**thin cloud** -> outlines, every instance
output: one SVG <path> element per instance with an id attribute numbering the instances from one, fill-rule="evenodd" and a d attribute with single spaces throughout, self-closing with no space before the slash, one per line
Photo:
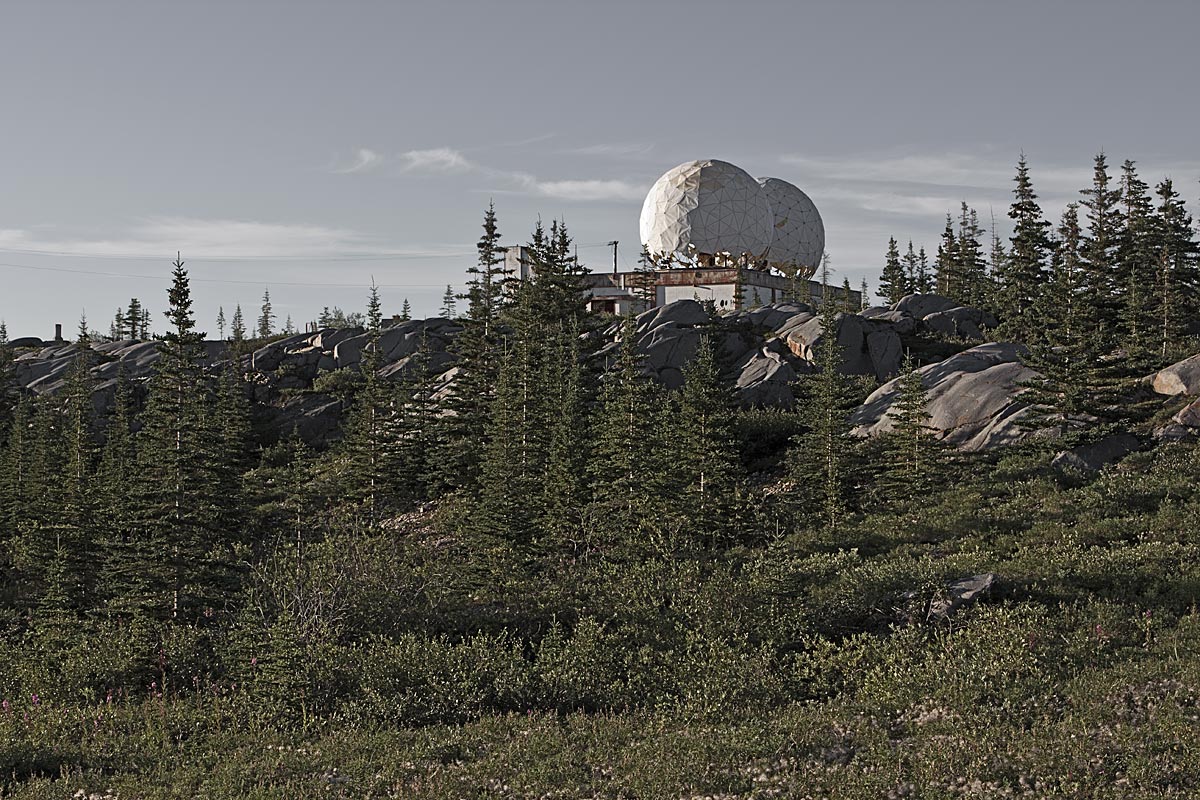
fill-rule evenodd
<path id="1" fill-rule="evenodd" d="M 559 181 L 540 181 L 535 184 L 536 191 L 545 196 L 560 199 L 584 201 L 625 200 L 640 200 L 645 196 L 646 188 L 621 180 L 563 180 Z"/>
<path id="2" fill-rule="evenodd" d="M 461 151 L 448 147 L 409 151 L 401 155 L 406 162 L 405 172 L 475 173 L 500 184 L 499 188 L 487 189 L 493 192 L 524 193 L 564 200 L 584 202 L 638 200 L 642 199 L 646 191 L 645 187 L 625 180 L 611 179 L 579 179 L 545 180 L 525 171 L 500 169 L 476 163 L 466 158 Z"/>
<path id="3" fill-rule="evenodd" d="M 336 174 L 348 174 L 372 171 L 382 163 L 383 158 L 379 153 L 367 148 L 359 148 L 356 152 L 352 161 L 347 165 L 339 167 L 334 167 L 331 171 Z"/>
<path id="4" fill-rule="evenodd" d="M 175 217 L 157 217 L 141 220 L 115 238 L 61 237 L 12 229 L 0 231 L 0 249 L 36 254 L 111 257 L 168 257 L 179 251 L 196 258 L 307 258 L 350 256 L 378 251 L 370 238 L 354 230 L 318 225 L 265 223 L 256 221 Z"/>
<path id="5" fill-rule="evenodd" d="M 605 144 L 597 144 L 565 151 L 569 153 L 579 155 L 608 157 L 612 158 L 635 157 L 649 154 L 653 149 L 654 145 L 650 143 L 609 143 Z"/>
<path id="6" fill-rule="evenodd" d="M 465 172 L 474 169 L 475 165 L 466 158 L 460 151 L 446 147 L 418 150 L 411 150 L 401 154 L 405 171 L 448 172 Z"/>
<path id="7" fill-rule="evenodd" d="M 800 155 L 783 155 L 780 162 L 798 170 L 801 181 L 831 182 L 851 182 L 873 185 L 891 185 L 1001 193 L 1010 196 L 1019 151 L 1009 155 L 960 153 L 931 155 L 894 155 L 864 154 L 835 158 L 825 158 Z M 1034 158 L 1029 160 L 1030 175 L 1036 191 L 1043 195 L 1077 196 L 1079 190 L 1091 185 L 1092 165 L 1090 157 L 1072 165 L 1040 163 Z M 1193 176 L 1200 168 L 1197 162 L 1162 164 L 1147 160 L 1138 162 L 1139 173 L 1153 185 L 1163 175 L 1174 175 L 1180 178 Z M 1116 176 L 1121 164 L 1118 159 L 1110 157 L 1110 175 Z"/>

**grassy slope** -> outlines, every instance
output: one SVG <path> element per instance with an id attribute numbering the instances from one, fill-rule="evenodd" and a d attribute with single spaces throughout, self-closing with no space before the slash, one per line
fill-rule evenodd
<path id="1" fill-rule="evenodd" d="M 1200 569 L 1195 531 L 1200 515 L 1200 454 L 1184 445 L 1136 456 L 1090 483 L 1067 481 L 1044 470 L 1045 456 L 1014 451 L 995 464 L 965 465 L 941 492 L 901 509 L 863 517 L 836 537 L 802 532 L 679 589 L 675 614 L 698 633 L 687 647 L 709 652 L 635 708 L 582 713 L 530 701 L 528 711 L 466 710 L 458 723 L 417 724 L 409 710 L 432 689 L 378 697 L 378 682 L 364 666 L 355 689 L 332 708 L 283 723 L 267 706 L 268 688 L 251 683 L 107 702 L 66 697 L 30 699 L 24 679 L 0 719 L 3 797 L 71 797 L 78 790 L 132 797 L 688 797 L 1185 797 L 1200 791 L 1200 619 L 1195 607 Z M 937 626 L 923 621 L 924 606 L 943 580 L 986 571 L 1002 576 L 997 589 L 983 604 Z M 355 653 L 343 662 L 349 671 L 370 660 Z M 693 655 L 678 648 L 666 655 L 682 664 Z"/>

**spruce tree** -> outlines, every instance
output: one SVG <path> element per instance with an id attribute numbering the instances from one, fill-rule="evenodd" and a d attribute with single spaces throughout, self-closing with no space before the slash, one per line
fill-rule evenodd
<path id="1" fill-rule="evenodd" d="M 1156 185 L 1155 194 L 1158 199 L 1153 218 L 1153 251 L 1160 256 L 1165 249 L 1169 265 L 1169 271 L 1174 290 L 1172 308 L 1166 309 L 1160 305 L 1159 318 L 1169 315 L 1184 321 L 1200 318 L 1200 247 L 1197 243 L 1192 219 L 1173 187 L 1172 181 L 1168 178 Z"/>
<path id="2" fill-rule="evenodd" d="M 544 383 L 550 418 L 544 480 L 540 488 L 542 517 L 541 527 L 562 545 L 578 525 L 580 511 L 586 504 L 589 494 L 587 472 L 591 443 L 589 432 L 590 408 L 593 398 L 588 374 L 584 370 L 578 326 L 562 323 L 551 337 L 545 354 Z"/>
<path id="3" fill-rule="evenodd" d="M 881 480 L 886 498 L 892 501 L 921 496 L 935 486 L 939 461 L 940 445 L 929 422 L 931 418 L 927 408 L 927 394 L 919 372 L 910 354 L 906 354 L 896 386 L 896 396 L 888 412 L 891 422 L 891 430 L 882 438 L 884 470 Z"/>
<path id="4" fill-rule="evenodd" d="M 12 535 L 26 521 L 32 507 L 35 490 L 33 470 L 33 448 L 34 424 L 32 403 L 26 395 L 20 395 L 10 413 L 10 422 L 4 449 L 0 454 L 4 457 L 0 471 L 0 530 Z"/>
<path id="5" fill-rule="evenodd" d="M 926 294 L 933 293 L 935 288 L 934 281 L 934 276 L 931 272 L 927 254 L 923 246 L 919 250 L 918 254 L 917 271 L 917 280 L 914 289 L 917 293 Z"/>
<path id="6" fill-rule="evenodd" d="M 94 385 L 90 372 L 89 350 L 76 355 L 67 382 L 63 415 L 65 458 L 63 473 L 62 514 L 58 527 L 57 546 L 61 580 L 66 581 L 57 588 L 65 592 L 72 608 L 81 609 L 91 606 L 95 587 L 95 562 L 101 537 L 98 523 L 95 484 L 97 446 L 93 435 L 94 417 L 93 393 Z"/>
<path id="7" fill-rule="evenodd" d="M 902 259 L 904 278 L 904 284 L 907 294 L 919 292 L 920 281 L 919 268 L 919 261 L 916 253 L 914 250 L 913 242 L 909 240 L 907 245 L 907 249 Z"/>
<path id="8" fill-rule="evenodd" d="M 956 240 L 955 262 L 959 280 L 958 293 L 949 296 L 965 304 L 980 307 L 984 306 L 991 294 L 990 283 L 980 239 L 984 231 L 979 224 L 976 210 L 969 208 L 965 201 L 961 205 L 959 224 Z"/>
<path id="9" fill-rule="evenodd" d="M 1033 311 L 1036 301 L 1043 290 L 1047 276 L 1047 261 L 1053 245 L 1047 232 L 1051 225 L 1044 219 L 1031 181 L 1025 157 L 1023 153 L 1018 160 L 1013 202 L 1008 213 L 1014 224 L 1008 257 L 1002 260 L 995 271 L 996 291 L 993 309 L 1002 321 L 1002 335 L 1027 342 L 1046 322 Z"/>
<path id="10" fill-rule="evenodd" d="M 411 307 L 408 298 L 403 298 L 402 307 L 399 317 L 401 321 L 407 321 L 411 320 Z"/>
<path id="11" fill-rule="evenodd" d="M 0 320 L 0 447 L 4 443 L 8 433 L 12 412 L 16 402 L 17 392 L 15 377 L 14 359 L 12 349 L 7 346 L 7 332 Z M 0 514 L 0 523 L 4 519 Z"/>
<path id="12" fill-rule="evenodd" d="M 544 496 L 540 490 L 544 478 L 549 441 L 547 436 L 551 420 L 542 373 L 542 349 L 534 336 L 518 333 L 507 340 L 492 403 L 481 471 L 479 501 L 470 511 L 471 528 L 480 536 L 485 547 L 513 552 L 522 551 L 534 544 L 542 517 Z"/>
<path id="13" fill-rule="evenodd" d="M 606 520 L 611 530 L 619 535 L 635 536 L 645 521 L 657 512 L 667 479 L 664 448 L 660 446 L 663 417 L 663 397 L 658 385 L 644 375 L 634 322 L 627 317 L 622 324 L 618 348 L 612 363 L 606 371 L 601 386 L 599 407 L 594 417 L 592 458 L 587 471 L 600 507 L 607 510 Z M 629 547 L 635 544 L 627 538 L 624 543 Z"/>
<path id="14" fill-rule="evenodd" d="M 645 245 L 643 245 L 634 273 L 631 279 L 631 289 L 641 306 L 640 311 L 648 310 L 657 304 L 657 274 L 658 264 Z"/>
<path id="15" fill-rule="evenodd" d="M 363 381 L 350 414 L 347 418 L 345 436 L 341 448 L 348 470 L 349 496 L 362 502 L 371 524 L 377 523 L 384 508 L 392 476 L 389 460 L 387 429 L 392 410 L 390 391 L 378 374 L 382 359 L 379 346 L 382 322 L 382 309 L 378 288 L 371 285 L 367 305 L 368 341 L 361 353 L 359 365 Z"/>
<path id="16" fill-rule="evenodd" d="M 121 340 L 127 338 L 128 331 L 126 318 L 122 309 L 118 309 L 110 326 L 110 335 L 113 340 Z M 129 338 L 132 338 L 132 334 L 129 334 Z"/>
<path id="17" fill-rule="evenodd" d="M 677 469 L 672 476 L 678 487 L 677 498 L 679 514 L 694 533 L 707 539 L 710 543 L 727 542 L 733 535 L 733 519 L 737 510 L 741 470 L 734 433 L 732 390 L 723 380 L 712 341 L 708 336 L 702 336 L 696 354 L 684 368 L 684 384 L 678 395 L 678 407 L 672 419 L 671 438 L 679 457 Z"/>
<path id="18" fill-rule="evenodd" d="M 135 339 L 144 338 L 144 334 L 142 330 L 143 322 L 143 307 L 137 297 L 131 299 L 124 315 L 125 324 L 130 337 Z"/>
<path id="19" fill-rule="evenodd" d="M 237 304 L 235 310 L 231 324 L 231 341 L 235 348 L 239 346 L 245 341 L 247 333 L 240 304 Z"/>
<path id="20" fill-rule="evenodd" d="M 1118 274 L 1116 254 L 1122 223 L 1119 207 L 1120 190 L 1111 188 L 1105 156 L 1102 152 L 1095 157 L 1092 188 L 1081 190 L 1083 207 L 1087 209 L 1087 232 L 1081 242 L 1079 252 L 1082 269 L 1082 300 L 1094 309 L 1100 320 L 1114 320 L 1118 318 L 1121 295 L 1125 287 Z M 1106 336 L 1105 345 L 1113 343 L 1115 330 L 1095 331 Z"/>
<path id="21" fill-rule="evenodd" d="M 801 385 L 800 405 L 806 430 L 798 439 L 793 454 L 793 477 L 797 484 L 794 497 L 799 512 L 806 515 L 815 512 L 826 530 L 834 530 L 839 526 L 847 510 L 849 473 L 848 462 L 857 445 L 850 433 L 848 414 L 854 400 L 852 389 L 843 372 L 844 352 L 838 338 L 840 319 L 828 290 L 828 257 L 822 271 L 823 297 L 819 317 L 822 332 L 815 349 L 815 372 L 805 377 Z"/>
<path id="22" fill-rule="evenodd" d="M 892 236 L 889 240 L 887 252 L 885 256 L 885 264 L 879 280 L 879 292 L 888 304 L 894 304 L 910 292 L 908 282 L 901 259 L 896 239 Z"/>
<path id="23" fill-rule="evenodd" d="M 215 414 L 211 417 L 215 433 L 212 444 L 221 468 L 217 475 L 221 501 L 218 523 L 230 542 L 237 544 L 245 527 L 245 496 L 244 476 L 250 465 L 254 437 L 250 422 L 250 408 L 243 376 L 238 369 L 236 359 L 223 363 L 218 379 L 214 400 Z"/>
<path id="24" fill-rule="evenodd" d="M 135 558 L 119 566 L 127 572 L 119 577 L 132 593 L 121 605 L 179 619 L 199 619 L 220 600 L 229 583 L 228 543 L 219 525 L 222 505 L 220 471 L 227 467 L 213 450 L 216 434 L 211 416 L 210 394 L 199 365 L 204 334 L 195 329 L 188 275 L 182 260 L 177 257 L 168 294 L 168 330 L 159 340 L 160 359 L 150 385 L 139 443 L 139 481 L 135 482 L 135 515 L 131 525 Z"/>
<path id="25" fill-rule="evenodd" d="M 1049 427 L 1066 435 L 1109 416 L 1113 397 L 1113 382 L 1104 361 L 1107 324 L 1089 299 L 1088 268 L 1082 258 L 1083 238 L 1077 204 L 1071 202 L 1065 210 L 1059 227 L 1050 280 L 1040 302 L 1039 316 L 1051 322 L 1031 344 L 1022 361 L 1039 375 L 1026 382 L 1021 399 L 1031 408 L 1026 424 L 1032 427 Z"/>
<path id="26" fill-rule="evenodd" d="M 136 578 L 140 563 L 138 541 L 133 532 L 134 502 L 131 489 L 138 477 L 137 453 L 132 429 L 134 418 L 132 387 L 123 363 L 119 363 L 116 383 L 114 411 L 107 421 L 97 474 L 97 516 L 101 523 L 100 593 L 104 600 L 118 606 L 137 593 L 132 579 Z"/>
<path id="27" fill-rule="evenodd" d="M 386 421 L 385 440 L 390 453 L 397 502 L 405 506 L 411 506 L 430 497 L 436 431 L 438 419 L 434 393 L 429 344 L 423 332 L 418 349 L 408 359 L 393 393 L 392 412 Z"/>
<path id="28" fill-rule="evenodd" d="M 839 310 L 846 314 L 857 314 L 860 310 L 860 303 L 856 303 L 853 299 L 853 291 L 848 276 L 843 279 L 839 301 Z"/>
<path id="29" fill-rule="evenodd" d="M 936 258 L 936 292 L 940 295 L 950 297 L 957 297 L 961 290 L 962 279 L 957 260 L 958 256 L 958 246 L 951 216 L 947 214 L 944 228 L 939 245 Z"/>
<path id="30" fill-rule="evenodd" d="M 260 313 L 257 324 L 257 334 L 258 338 L 267 338 L 272 335 L 275 318 L 272 308 L 269 292 L 269 287 L 264 292 Z"/>
<path id="31" fill-rule="evenodd" d="M 1147 185 L 1138 178 L 1134 161 L 1127 160 L 1123 163 L 1120 185 L 1123 225 L 1118 233 L 1115 259 L 1125 283 L 1121 306 L 1121 336 L 1128 366 L 1134 373 L 1151 368 L 1158 350 L 1159 317 L 1156 307 L 1156 287 L 1159 282 L 1159 255 L 1154 249 L 1155 235 L 1152 204 Z"/>
<path id="32" fill-rule="evenodd" d="M 459 489 L 474 491 L 478 477 L 480 460 L 485 441 L 485 431 L 498 370 L 500 347 L 500 315 L 503 310 L 507 277 L 494 205 L 489 204 L 483 223 L 483 234 L 477 244 L 478 261 L 468 272 L 470 276 L 465 296 L 468 306 L 462 320 L 463 329 L 448 348 L 457 361 L 455 378 L 445 400 L 437 435 L 438 451 L 436 482 L 440 491 Z"/>
<path id="33" fill-rule="evenodd" d="M 220 340 L 225 340 L 226 320 L 225 315 L 223 310 L 223 306 L 220 306 L 216 320 Z"/>
<path id="34" fill-rule="evenodd" d="M 442 305 L 439 312 L 442 317 L 451 320 L 457 318 L 456 296 L 451 285 L 448 284 L 442 300 Z"/>

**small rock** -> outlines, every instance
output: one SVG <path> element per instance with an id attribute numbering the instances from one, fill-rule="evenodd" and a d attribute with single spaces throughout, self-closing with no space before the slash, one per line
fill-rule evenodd
<path id="1" fill-rule="evenodd" d="M 944 595 L 933 600 L 930 604 L 927 619 L 931 621 L 945 619 L 964 606 L 975 603 L 981 596 L 991 590 L 998 577 L 995 573 L 985 573 L 953 581 L 948 583 Z"/>
<path id="2" fill-rule="evenodd" d="M 1166 395 L 1177 395 L 1182 394 L 1191 395 L 1200 394 L 1200 353 L 1176 363 L 1160 371 L 1153 376 L 1152 383 L 1155 392 Z"/>
<path id="3" fill-rule="evenodd" d="M 1107 437 L 1091 444 L 1084 445 L 1058 452 L 1051 462 L 1051 466 L 1061 471 L 1072 471 L 1085 474 L 1093 474 L 1100 471 L 1106 465 L 1116 461 L 1141 448 L 1141 442 L 1137 437 L 1129 433 L 1119 433 Z"/>

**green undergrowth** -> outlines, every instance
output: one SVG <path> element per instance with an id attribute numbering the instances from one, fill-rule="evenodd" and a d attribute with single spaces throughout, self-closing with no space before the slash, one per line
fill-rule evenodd
<path id="1" fill-rule="evenodd" d="M 1200 791 L 1200 551 L 1194 528 L 1200 516 L 1200 454 L 1189 445 L 1170 445 L 1137 455 L 1089 480 L 1049 470 L 1049 454 L 1029 447 L 957 464 L 947 480 L 924 496 L 872 509 L 835 531 L 803 528 L 723 551 L 689 550 L 658 539 L 634 556 L 566 560 L 507 575 L 474 563 L 453 538 L 412 520 L 371 536 L 333 538 L 262 567 L 239 611 L 208 626 L 100 618 L 9 631 L 0 645 L 0 797 L 29 798 L 407 797 L 797 798 L 1190 797 Z M 929 619 L 930 602 L 945 594 L 947 582 L 984 573 L 997 576 L 991 592 L 943 621 Z"/>

